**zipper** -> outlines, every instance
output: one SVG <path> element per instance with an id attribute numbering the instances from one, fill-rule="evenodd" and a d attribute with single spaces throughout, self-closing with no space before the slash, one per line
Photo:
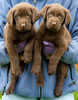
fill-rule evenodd
<path id="1" fill-rule="evenodd" d="M 40 87 L 40 97 L 36 99 L 39 100 L 40 100 L 42 93 L 42 87 Z M 36 8 L 36 0 L 33 0 L 33 2 Z"/>
<path id="2" fill-rule="evenodd" d="M 37 100 L 40 100 L 40 98 L 37 98 Z"/>
<path id="3" fill-rule="evenodd" d="M 40 87 L 40 97 L 41 99 L 42 91 L 42 87 Z"/>
<path id="4" fill-rule="evenodd" d="M 75 84 L 77 83 L 73 80 L 72 74 L 72 70 L 71 65 L 69 65 L 70 71 L 70 76 L 72 81 L 73 82 L 68 85 L 70 87 Z"/>
<path id="5" fill-rule="evenodd" d="M 36 0 L 33 0 L 34 5 L 36 6 Z"/>
<path id="6" fill-rule="evenodd" d="M 6 87 L 7 86 L 9 79 L 8 78 L 10 66 L 10 63 L 9 63 L 7 71 L 7 82 L 6 86 L 4 86 L 4 88 L 2 94 L 3 96 L 6 90 Z"/>
<path id="7" fill-rule="evenodd" d="M 5 85 L 4 87 L 4 91 L 3 89 L 2 95 L 4 95 L 6 87 Z"/>

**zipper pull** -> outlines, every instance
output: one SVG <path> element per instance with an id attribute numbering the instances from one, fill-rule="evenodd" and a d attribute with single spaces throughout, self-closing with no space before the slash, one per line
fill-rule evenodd
<path id="1" fill-rule="evenodd" d="M 71 81 L 73 82 L 68 85 L 70 88 L 71 86 L 76 84 L 77 83 L 73 80 Z"/>
<path id="2" fill-rule="evenodd" d="M 33 0 L 33 2 L 36 6 L 36 0 Z"/>

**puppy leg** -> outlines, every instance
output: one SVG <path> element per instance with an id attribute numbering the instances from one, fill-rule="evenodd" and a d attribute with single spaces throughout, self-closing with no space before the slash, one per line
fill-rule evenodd
<path id="1" fill-rule="evenodd" d="M 33 59 L 32 70 L 33 74 L 37 75 L 40 71 L 41 63 L 41 46 L 38 40 L 35 40 L 34 49 L 34 53 L 33 57 L 34 55 Z"/>
<path id="2" fill-rule="evenodd" d="M 44 84 L 44 82 L 42 69 L 40 66 L 40 72 L 36 75 L 37 77 L 37 85 L 38 87 L 42 87 Z"/>
<path id="3" fill-rule="evenodd" d="M 19 57 L 17 52 L 16 51 L 16 45 L 15 45 L 10 41 L 11 42 L 8 41 L 6 46 L 7 48 L 8 53 L 10 57 L 11 65 L 12 68 L 11 69 L 12 73 L 17 76 L 19 76 L 22 72 L 20 68 Z"/>
<path id="4" fill-rule="evenodd" d="M 18 77 L 16 75 L 12 74 L 12 69 L 11 71 L 12 66 L 10 69 L 11 75 L 11 82 L 9 87 L 7 91 L 6 92 L 7 95 L 11 94 L 14 90 L 16 83 L 16 81 Z M 22 62 L 20 58 L 20 68 L 23 73 L 24 69 L 24 65 L 25 65 L 23 61 Z"/>
<path id="5" fill-rule="evenodd" d="M 34 39 L 30 40 L 26 45 L 24 50 L 24 54 L 22 58 L 23 61 L 28 64 L 29 63 L 32 61 L 32 56 L 34 44 Z"/>
<path id="6" fill-rule="evenodd" d="M 20 64 L 20 68 L 23 74 L 24 71 L 24 68 L 25 64 L 23 60 L 22 59 L 23 53 L 21 54 L 19 54 L 19 58 Z"/>
<path id="7" fill-rule="evenodd" d="M 60 61 L 60 63 L 58 65 L 56 79 L 56 87 L 54 91 L 55 96 L 58 97 L 62 95 L 62 89 L 64 81 L 65 77 L 66 79 L 68 69 L 68 65 Z"/>
<path id="8" fill-rule="evenodd" d="M 57 42 L 55 51 L 53 53 L 50 58 L 48 68 L 48 74 L 51 75 L 56 73 L 57 65 L 59 62 L 59 61 L 67 49 L 67 46 L 66 41 L 62 40 L 64 41 L 59 41 Z"/>
<path id="9" fill-rule="evenodd" d="M 16 77 L 13 73 L 12 75 L 12 70 L 11 72 L 11 82 L 9 87 L 7 91 L 6 92 L 7 95 L 11 94 L 14 90 L 16 84 L 17 76 Z"/>

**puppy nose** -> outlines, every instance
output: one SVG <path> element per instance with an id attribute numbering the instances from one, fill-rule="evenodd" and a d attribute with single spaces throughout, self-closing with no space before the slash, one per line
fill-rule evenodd
<path id="1" fill-rule="evenodd" d="M 56 22 L 52 22 L 52 25 L 56 25 Z"/>
<path id="2" fill-rule="evenodd" d="M 25 27 L 25 24 L 21 24 L 21 27 Z"/>

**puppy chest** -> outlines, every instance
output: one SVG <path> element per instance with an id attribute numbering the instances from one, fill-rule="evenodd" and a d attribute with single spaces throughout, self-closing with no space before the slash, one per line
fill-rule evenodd
<path id="1" fill-rule="evenodd" d="M 46 33 L 46 35 L 44 35 L 42 39 L 44 40 L 42 41 L 45 41 L 52 42 L 56 40 L 57 36 L 56 35 L 52 35 L 50 32 L 50 34 Z"/>
<path id="2" fill-rule="evenodd" d="M 19 37 L 20 42 L 31 39 L 33 37 L 32 33 L 23 33 L 25 34 L 20 34 Z"/>

